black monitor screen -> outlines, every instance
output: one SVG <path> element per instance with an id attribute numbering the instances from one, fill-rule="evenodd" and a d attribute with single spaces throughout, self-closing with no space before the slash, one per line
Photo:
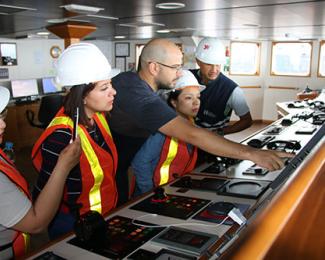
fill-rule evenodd
<path id="1" fill-rule="evenodd" d="M 13 98 L 25 97 L 28 96 L 39 95 L 38 88 L 37 80 L 35 79 L 27 79 L 25 80 L 15 80 L 11 81 L 11 86 Z"/>
<path id="2" fill-rule="evenodd" d="M 42 81 L 43 93 L 46 94 L 51 93 L 60 92 L 62 91 L 62 87 L 55 84 L 54 82 L 54 78 L 43 78 Z"/>

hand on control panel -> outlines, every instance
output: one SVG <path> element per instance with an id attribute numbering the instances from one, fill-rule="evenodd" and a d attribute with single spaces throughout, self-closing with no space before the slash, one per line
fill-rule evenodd
<path id="1" fill-rule="evenodd" d="M 250 159 L 250 160 L 254 162 L 258 165 L 271 171 L 278 170 L 284 167 L 284 160 L 281 158 L 292 158 L 296 155 L 292 153 L 290 153 L 277 151 L 265 150 L 254 149 L 251 154 Z"/>

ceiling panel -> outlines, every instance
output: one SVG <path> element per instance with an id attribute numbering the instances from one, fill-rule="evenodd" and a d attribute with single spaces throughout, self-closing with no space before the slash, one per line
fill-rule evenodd
<path id="1" fill-rule="evenodd" d="M 190 0 L 178 1 L 187 4 L 185 8 L 173 10 L 163 10 L 155 8 L 156 4 L 164 1 L 154 0 L 113 0 L 83 1 L 53 0 L 49 1 L 39 0 L 0 0 L 0 5 L 12 5 L 38 9 L 34 11 L 23 11 L 7 15 L 0 15 L 0 38 L 20 38 L 41 31 L 50 25 L 47 21 L 51 19 L 71 19 L 61 5 L 72 4 L 78 4 L 94 6 L 104 8 L 98 15 L 118 17 L 118 20 L 109 20 L 102 18 L 89 17 L 82 15 L 72 16 L 73 19 L 89 21 L 99 28 L 85 38 L 92 38 L 113 40 L 115 35 L 124 35 L 129 39 L 142 39 L 156 37 L 201 36 L 215 36 L 225 39 L 269 39 L 282 38 L 286 35 L 293 35 L 299 38 L 316 38 L 321 39 L 325 38 L 324 32 L 325 20 L 325 1 L 274 0 L 202 0 L 198 1 Z M 152 22 L 164 24 L 166 26 L 149 26 L 137 28 L 122 27 L 118 24 L 133 23 L 136 22 Z M 175 29 L 179 32 L 173 32 L 166 34 L 157 34 L 157 29 Z M 194 28 L 180 33 L 180 28 Z M 49 38 L 57 38 L 52 33 Z"/>

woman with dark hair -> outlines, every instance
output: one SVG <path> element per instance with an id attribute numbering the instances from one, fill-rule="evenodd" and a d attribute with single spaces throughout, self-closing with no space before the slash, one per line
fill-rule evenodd
<path id="1" fill-rule="evenodd" d="M 80 151 L 80 141 L 78 137 L 76 141 L 66 147 L 58 156 L 58 161 L 53 163 L 53 171 L 47 183 L 38 197 L 36 201 L 32 204 L 28 188 L 27 183 L 14 164 L 0 148 L 0 259 L 4 260 L 9 259 L 15 259 L 23 256 L 28 249 L 28 237 L 27 233 L 38 233 L 45 229 L 55 214 L 60 204 L 62 194 L 65 182 L 69 172 L 79 161 Z M 5 120 L 7 113 L 6 107 L 9 101 L 10 95 L 9 90 L 0 86 L 0 145 L 2 142 L 6 125 Z"/>
<path id="2" fill-rule="evenodd" d="M 57 83 L 70 88 L 63 106 L 36 143 L 32 152 L 33 163 L 40 173 L 35 187 L 33 196 L 36 198 L 51 174 L 59 152 L 68 145 L 75 130 L 80 138 L 82 151 L 79 164 L 71 170 L 66 182 L 64 196 L 56 216 L 49 227 L 49 235 L 52 239 L 72 230 L 75 222 L 79 216 L 91 210 L 104 214 L 108 212 L 115 207 L 117 199 L 117 192 L 115 182 L 115 175 L 117 164 L 117 153 L 107 121 L 107 113 L 112 109 L 114 97 L 116 92 L 112 86 L 110 78 L 117 72 L 112 69 L 106 58 L 94 44 L 80 43 L 69 46 L 60 56 L 57 63 L 57 75 L 55 79 Z M 76 116 L 77 109 L 79 113 L 79 123 L 76 130 L 73 120 Z"/>
<path id="3" fill-rule="evenodd" d="M 180 177 L 194 169 L 197 157 L 197 148 L 173 137 L 166 136 L 159 132 L 149 137 L 135 156 L 131 164 L 136 181 L 134 195 L 136 196 L 148 191 L 155 187 L 162 185 L 171 181 L 175 178 L 175 174 Z M 199 84 L 191 72 L 184 69 L 182 75 L 177 81 L 175 88 L 168 93 L 167 103 L 176 110 L 177 114 L 192 122 L 198 112 L 200 105 L 200 93 L 205 87 Z"/>

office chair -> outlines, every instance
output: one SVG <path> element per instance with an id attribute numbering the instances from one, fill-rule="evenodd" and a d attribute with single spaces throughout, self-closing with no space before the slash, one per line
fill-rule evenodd
<path id="1" fill-rule="evenodd" d="M 40 128 L 45 129 L 54 117 L 63 104 L 63 96 L 58 94 L 54 94 L 56 95 L 52 95 L 44 96 L 42 97 L 38 113 L 38 121 L 40 122 L 34 122 L 35 115 L 34 111 L 27 109 L 26 111 L 26 115 L 27 119 L 31 126 Z"/>

